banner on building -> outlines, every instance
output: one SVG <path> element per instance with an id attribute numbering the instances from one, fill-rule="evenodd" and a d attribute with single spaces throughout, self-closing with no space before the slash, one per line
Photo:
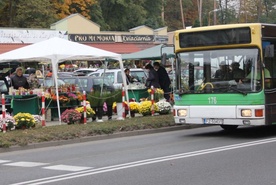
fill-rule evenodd
<path id="1" fill-rule="evenodd" d="M 0 43 L 19 43 L 23 44 L 30 43 L 34 43 L 42 41 L 55 37 L 63 38 L 68 40 L 68 36 L 67 31 L 46 30 L 37 30 L 19 29 L 0 29 Z"/>

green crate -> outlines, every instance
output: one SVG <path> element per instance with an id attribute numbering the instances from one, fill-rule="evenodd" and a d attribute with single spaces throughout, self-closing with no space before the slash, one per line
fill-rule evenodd
<path id="1" fill-rule="evenodd" d="M 138 102 L 139 102 L 141 98 L 148 98 L 149 96 L 149 92 L 148 94 L 147 89 L 130 89 L 132 90 L 128 90 L 128 93 L 129 99 L 133 98 Z"/>
<path id="2" fill-rule="evenodd" d="M 29 113 L 34 115 L 38 115 L 40 110 L 39 109 L 39 105 L 38 96 L 36 95 L 16 95 L 12 97 L 12 101 L 13 113 L 15 115 L 20 112 L 25 113 Z"/>

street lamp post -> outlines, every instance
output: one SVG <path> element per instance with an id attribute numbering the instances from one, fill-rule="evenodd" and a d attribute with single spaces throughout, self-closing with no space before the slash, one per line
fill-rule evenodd
<path id="1" fill-rule="evenodd" d="M 214 12 L 214 13 L 218 11 L 219 10 L 221 9 L 215 9 L 210 11 L 209 10 L 208 17 L 208 25 L 209 27 L 211 22 L 210 17 L 211 13 Z"/>

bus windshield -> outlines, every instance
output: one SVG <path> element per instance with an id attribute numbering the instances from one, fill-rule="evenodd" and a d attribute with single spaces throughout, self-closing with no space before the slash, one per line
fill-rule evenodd
<path id="1" fill-rule="evenodd" d="M 224 49 L 210 50 L 186 52 L 177 53 L 176 74 L 176 90 L 179 94 L 208 93 L 241 93 L 245 95 L 251 92 L 257 92 L 261 90 L 262 84 L 261 70 L 262 68 L 260 62 L 260 51 L 256 48 L 238 48 L 234 49 Z"/>

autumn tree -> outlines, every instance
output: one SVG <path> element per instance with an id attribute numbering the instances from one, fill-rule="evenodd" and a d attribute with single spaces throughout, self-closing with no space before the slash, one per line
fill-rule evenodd
<path id="1" fill-rule="evenodd" d="M 91 18 L 90 15 L 90 10 L 92 5 L 96 4 L 96 0 L 50 0 L 53 4 L 55 8 L 56 12 L 56 15 L 58 19 L 62 19 L 70 15 L 75 13 L 79 13 L 85 17 L 89 19 Z"/>

